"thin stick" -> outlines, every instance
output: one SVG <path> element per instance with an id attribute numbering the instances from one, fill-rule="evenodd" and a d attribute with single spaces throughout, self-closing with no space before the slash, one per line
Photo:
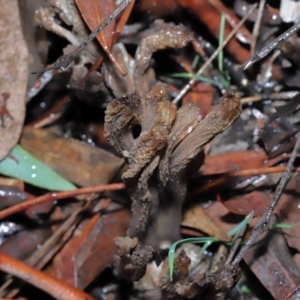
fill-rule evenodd
<path id="1" fill-rule="evenodd" d="M 15 205 L 0 211 L 0 220 L 13 214 L 27 209 L 35 205 L 43 203 L 50 201 L 58 200 L 76 196 L 84 194 L 88 194 L 92 193 L 119 190 L 125 189 L 125 185 L 122 183 L 114 183 L 116 184 L 111 184 L 92 187 L 78 189 L 69 191 L 54 193 L 49 193 L 44 195 L 22 203 Z"/>
<path id="2" fill-rule="evenodd" d="M 263 11 L 265 6 L 266 0 L 260 0 L 260 4 L 259 5 L 257 17 L 256 19 L 252 33 L 251 53 L 251 57 L 255 52 L 255 49 L 257 41 L 257 39 L 259 35 L 259 31 L 263 14 Z"/>
<path id="3" fill-rule="evenodd" d="M 33 87 L 31 87 L 28 91 L 26 95 L 26 103 L 27 103 L 42 90 L 47 83 L 53 78 L 53 75 L 55 75 L 57 71 L 56 70 L 52 70 L 52 72 L 48 72 L 39 77 Z"/>
<path id="4" fill-rule="evenodd" d="M 18 277 L 40 289 L 41 289 L 53 296 L 55 299 L 68 300 L 82 300 L 84 299 L 89 300 L 93 300 L 94 298 L 86 293 L 80 290 L 65 282 L 46 274 L 46 273 L 40 271 L 28 266 L 22 262 L 11 257 L 3 253 L 0 253 L 0 270 L 6 272 L 10 274 Z"/>
<path id="5" fill-rule="evenodd" d="M 250 66 L 261 59 L 267 56 L 271 51 L 277 47 L 280 42 L 286 40 L 300 29 L 300 22 L 298 23 L 297 23 L 289 29 L 275 39 L 270 43 L 269 43 L 260 50 L 257 52 L 252 56 L 243 64 L 241 66 L 242 69 L 245 70 Z"/>
<path id="6" fill-rule="evenodd" d="M 59 58 L 54 64 L 54 65 L 48 68 L 38 71 L 33 72 L 30 74 L 37 74 L 42 73 L 46 71 L 57 69 L 65 70 L 68 69 L 71 64 L 78 54 L 93 40 L 94 40 L 99 33 L 114 19 L 129 5 L 132 0 L 124 0 L 111 15 L 106 18 L 100 25 L 100 26 L 95 29 L 85 40 L 82 44 L 78 46 L 75 50 L 70 53 Z"/>
<path id="7" fill-rule="evenodd" d="M 263 215 L 259 220 L 253 229 L 250 236 L 233 261 L 232 264 L 236 264 L 240 262 L 248 250 L 254 243 L 257 238 L 263 231 L 267 230 L 270 220 L 272 214 L 275 208 L 288 181 L 292 170 L 295 159 L 297 156 L 298 150 L 300 146 L 300 132 L 298 132 L 296 136 L 297 140 L 290 158 L 284 173 L 276 189 L 274 196 L 270 202 L 267 209 Z"/>
<path id="8" fill-rule="evenodd" d="M 255 9 L 257 6 L 257 4 L 254 4 L 250 9 L 248 12 L 242 19 L 239 23 L 231 32 L 224 41 L 215 51 L 211 56 L 203 65 L 198 71 L 196 75 L 200 76 L 203 72 L 213 60 L 217 57 L 219 52 L 223 49 L 244 23 Z M 194 78 L 189 81 L 189 82 L 180 92 L 177 96 L 172 102 L 176 104 L 177 104 L 190 88 L 194 85 L 197 80 Z"/>
<path id="9" fill-rule="evenodd" d="M 229 255 L 227 257 L 226 261 L 224 265 L 230 264 L 241 243 L 243 239 L 243 237 L 247 228 L 247 224 L 240 233 L 238 237 L 231 248 L 230 251 Z"/>
<path id="10" fill-rule="evenodd" d="M 250 96 L 251 97 L 246 97 L 241 99 L 241 103 L 243 104 L 260 101 L 265 100 L 281 100 L 290 99 L 297 95 L 300 92 L 298 91 L 287 91 L 289 92 L 274 93 L 266 97 L 262 94 Z"/>
<path id="11" fill-rule="evenodd" d="M 290 297 L 294 296 L 292 295 L 299 291 L 300 287 L 300 285 L 299 285 L 296 287 L 283 298 L 282 300 L 291 300 L 292 298 Z"/>

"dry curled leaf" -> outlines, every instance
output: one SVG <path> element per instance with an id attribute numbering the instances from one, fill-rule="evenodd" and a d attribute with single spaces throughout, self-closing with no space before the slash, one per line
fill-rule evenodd
<path id="1" fill-rule="evenodd" d="M 193 228 L 201 231 L 205 233 L 209 236 L 212 236 L 217 238 L 223 241 L 230 241 L 230 238 L 223 229 L 216 224 L 205 212 L 200 206 L 195 206 L 191 207 L 184 213 L 183 218 L 181 225 Z"/>
<path id="2" fill-rule="evenodd" d="M 25 116 L 25 100 L 28 76 L 28 53 L 26 43 L 23 37 L 19 14 L 18 1 L 5 1 L 1 4 L 0 17 L 0 76 L 0 145 L 0 161 L 4 158 L 16 144 L 20 136 Z"/>

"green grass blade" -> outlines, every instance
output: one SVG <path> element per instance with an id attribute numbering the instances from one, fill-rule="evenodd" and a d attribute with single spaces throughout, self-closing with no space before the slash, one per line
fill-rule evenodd
<path id="1" fill-rule="evenodd" d="M 231 230 L 227 232 L 227 235 L 232 237 L 232 236 L 236 235 L 235 236 L 239 235 L 239 234 L 247 225 L 252 218 L 254 214 L 254 211 L 253 211 L 245 217 L 245 219 L 232 229 Z"/>
<path id="2" fill-rule="evenodd" d="M 197 54 L 194 58 L 193 63 L 192 61 L 191 67 L 192 69 L 196 69 L 197 66 L 200 60 L 200 56 L 198 55 Z"/>
<path id="3" fill-rule="evenodd" d="M 290 229 L 300 224 L 300 222 L 296 222 L 298 223 L 287 224 L 289 223 L 274 223 L 269 225 L 269 228 L 272 229 L 278 228 L 285 229 Z"/>
<path id="4" fill-rule="evenodd" d="M 217 238 L 213 238 L 209 241 L 208 241 L 203 245 L 199 254 L 199 257 L 201 257 L 210 245 L 215 242 L 219 241 Z"/>
<path id="5" fill-rule="evenodd" d="M 35 158 L 29 153 L 22 148 L 22 147 L 18 145 L 11 151 L 10 155 L 0 162 L 0 173 L 7 176 L 17 178 L 35 186 L 49 190 L 64 191 L 76 189 L 76 186 L 59 175 L 50 168 L 40 161 Z"/>
<path id="6" fill-rule="evenodd" d="M 169 272 L 170 276 L 170 280 L 171 282 L 173 278 L 174 264 L 175 251 L 177 247 L 178 246 L 185 243 L 205 243 L 212 240 L 217 241 L 217 239 L 212 237 L 200 237 L 196 238 L 189 238 L 180 240 L 172 244 L 172 245 L 169 250 L 168 254 Z"/>
<path id="7" fill-rule="evenodd" d="M 223 76 L 222 73 L 219 72 L 218 74 L 218 78 L 220 82 L 224 87 L 224 88 L 228 89 L 230 86 L 230 76 L 228 76 L 228 72 L 227 71 L 223 72 L 224 74 Z"/>
<path id="8" fill-rule="evenodd" d="M 220 21 L 219 39 L 219 46 L 221 46 L 222 45 L 224 40 L 225 22 L 225 15 L 226 14 L 222 13 Z M 223 72 L 223 50 L 221 50 L 218 55 L 218 67 L 220 72 Z"/>

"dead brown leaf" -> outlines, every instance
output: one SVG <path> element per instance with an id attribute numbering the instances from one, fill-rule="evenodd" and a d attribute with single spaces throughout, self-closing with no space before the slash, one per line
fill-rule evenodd
<path id="1" fill-rule="evenodd" d="M 217 238 L 223 241 L 229 241 L 231 237 L 227 236 L 226 232 L 222 230 L 222 228 L 215 224 L 213 220 L 208 216 L 200 206 L 195 206 L 190 208 L 185 212 L 183 216 L 183 220 L 181 223 L 181 225 L 193 228 L 201 231 L 209 235 Z"/>
<path id="2" fill-rule="evenodd" d="M 28 53 L 26 43 L 23 37 L 19 14 L 18 1 L 12 0 L 10 1 L 2 1 L 1 5 L 0 16 L 0 97 L 0 161 L 4 158 L 17 143 L 21 133 L 25 115 L 25 99 L 28 77 Z"/>
<path id="3" fill-rule="evenodd" d="M 81 142 L 74 139 L 69 139 L 61 138 L 45 130 L 37 129 L 26 127 L 24 129 L 21 141 L 21 145 L 33 155 L 65 178 L 81 186 L 90 186 L 104 184 L 108 183 L 109 181 L 115 174 L 123 163 L 121 159 L 110 153 L 102 149 L 96 148 Z"/>
<path id="4" fill-rule="evenodd" d="M 84 288 L 100 273 L 110 264 L 112 263 L 114 255 L 116 254 L 117 248 L 115 241 L 116 238 L 125 234 L 129 221 L 130 216 L 128 210 L 122 210 L 109 213 L 104 216 L 95 215 L 90 220 L 86 220 L 81 223 L 81 230 L 80 234 L 74 235 L 71 240 L 67 243 L 59 254 L 55 257 L 53 265 L 55 270 L 56 276 L 73 285 L 79 288 Z"/>
<path id="5" fill-rule="evenodd" d="M 275 299 L 283 299 L 286 295 L 300 284 L 300 271 L 294 261 L 283 236 L 280 232 L 269 231 L 258 239 L 255 245 L 248 250 L 244 258 L 245 261 L 260 281 L 269 291 Z M 277 221 L 274 217 L 272 221 L 275 224 Z M 299 292 L 297 294 L 299 297 Z"/>

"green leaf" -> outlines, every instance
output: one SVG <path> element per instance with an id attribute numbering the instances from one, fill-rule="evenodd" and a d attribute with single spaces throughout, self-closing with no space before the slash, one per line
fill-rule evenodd
<path id="1" fill-rule="evenodd" d="M 60 191 L 64 191 L 76 189 L 76 186 L 71 183 L 59 175 L 50 168 L 40 161 L 35 158 L 29 153 L 22 148 L 22 147 L 18 145 L 11 151 L 10 155 L 0 162 L 0 173 L 7 176 L 17 178 L 35 186 L 50 190 Z"/>

